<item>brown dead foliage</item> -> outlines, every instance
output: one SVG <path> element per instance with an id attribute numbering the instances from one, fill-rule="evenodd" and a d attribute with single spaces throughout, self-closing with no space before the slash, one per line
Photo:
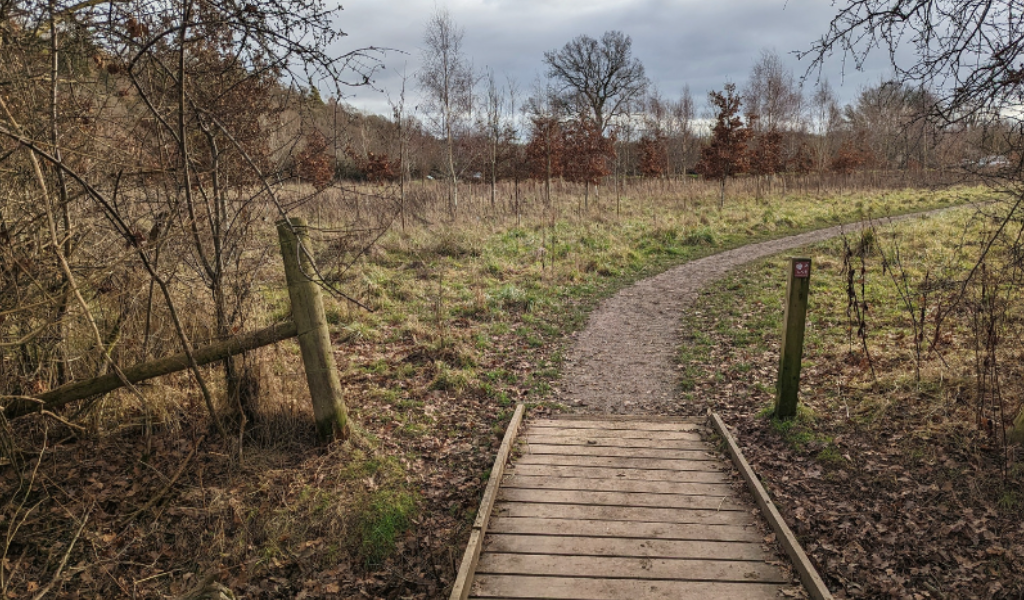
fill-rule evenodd
<path id="1" fill-rule="evenodd" d="M 25 449 L 46 446 L 42 454 L 24 451 L 20 470 L 9 464 L 0 465 L 0 532 L 13 534 L 3 563 L 6 598 L 29 598 L 52 582 L 50 598 L 176 598 L 200 585 L 210 576 L 243 598 L 444 598 L 453 581 L 488 473 L 513 405 L 502 406 L 476 384 L 449 389 L 436 385 L 437 364 L 458 361 L 459 348 L 443 345 L 426 357 L 417 341 L 396 335 L 393 342 L 362 341 L 340 348 L 338 359 L 352 415 L 361 430 L 355 441 L 318 447 L 313 444 L 312 418 L 302 402 L 268 411 L 256 425 L 240 460 L 200 418 L 184 417 L 176 428 L 158 429 L 148 436 L 136 420 L 114 434 L 94 436 L 40 419 L 21 420 L 16 441 Z M 385 483 L 412 489 L 417 507 L 411 527 L 400 537 L 394 554 L 379 565 L 365 565 L 354 542 L 354 506 Z M 528 398 L 530 392 L 520 385 L 532 365 L 522 361 L 518 338 L 511 334 L 474 359 L 480 368 L 503 369 L 510 374 L 503 390 L 511 401 Z M 398 461 L 401 481 L 384 482 L 384 475 L 362 470 L 373 459 Z M 399 369 L 404 362 L 416 365 L 405 376 L 373 371 L 374 364 Z M 288 368 L 302 372 L 297 356 L 272 349 Z M 68 553 L 67 567 L 54 579 L 56 564 Z M 530 349 L 535 356 L 548 355 L 554 346 Z M 453 320 L 447 332 L 469 324 Z M 74 533 L 85 519 L 82 535 L 74 541 Z"/>
<path id="2" fill-rule="evenodd" d="M 940 410 L 928 393 L 896 390 L 887 399 L 890 404 L 883 410 L 857 404 L 865 390 L 849 383 L 864 379 L 870 367 L 858 352 L 825 352 L 813 346 L 806 350 L 800 401 L 814 413 L 786 431 L 766 416 L 766 407 L 772 406 L 779 344 L 774 332 L 763 346 L 736 346 L 720 331 L 723 318 L 742 328 L 774 308 L 756 302 L 739 318 L 724 316 L 712 306 L 715 296 L 706 291 L 685 326 L 710 337 L 711 355 L 699 363 L 679 366 L 700 371 L 691 397 L 699 400 L 679 404 L 678 413 L 697 414 L 714 409 L 734 429 L 745 454 L 837 598 L 973 598 L 1016 599 L 1024 597 L 1024 471 L 1019 460 L 1010 464 L 987 432 L 976 427 L 964 402 Z M 874 363 L 881 378 L 886 369 L 906 369 L 908 365 L 879 362 Z"/>

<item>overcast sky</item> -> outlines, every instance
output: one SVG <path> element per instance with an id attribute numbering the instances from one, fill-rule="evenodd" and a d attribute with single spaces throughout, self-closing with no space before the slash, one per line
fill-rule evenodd
<path id="1" fill-rule="evenodd" d="M 492 68 L 501 83 L 507 75 L 515 78 L 527 94 L 536 77 L 544 75 L 543 52 L 557 49 L 576 36 L 584 33 L 598 39 L 606 30 L 620 30 L 632 37 L 634 55 L 642 61 L 649 77 L 667 98 L 677 97 L 687 84 L 702 111 L 709 91 L 730 82 L 742 87 L 762 49 L 774 49 L 797 76 L 805 74 L 808 60 L 800 61 L 791 53 L 809 48 L 815 38 L 825 32 L 836 9 L 829 0 L 450 0 L 446 2 L 430 0 L 345 0 L 338 27 L 348 35 L 335 50 L 344 51 L 370 46 L 394 48 L 383 59 L 385 67 L 375 75 L 375 86 L 397 98 L 402 70 L 409 74 L 409 104 L 416 105 L 414 75 L 419 65 L 424 28 L 434 9 L 447 7 L 455 23 L 464 29 L 464 49 L 477 69 Z M 878 55 L 859 73 L 835 59 L 823 71 L 843 103 L 852 101 L 862 86 L 876 83 L 890 73 L 884 56 Z M 350 91 L 345 101 L 367 112 L 390 113 L 385 94 L 361 87 Z"/>

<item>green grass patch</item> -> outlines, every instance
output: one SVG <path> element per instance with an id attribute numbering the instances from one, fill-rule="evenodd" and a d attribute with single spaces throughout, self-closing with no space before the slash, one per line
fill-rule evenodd
<path id="1" fill-rule="evenodd" d="M 356 531 L 358 536 L 358 554 L 367 568 L 379 567 L 394 553 L 399 540 L 409 528 L 416 513 L 416 496 L 410 492 L 400 489 L 383 488 L 370 493 L 355 510 Z"/>

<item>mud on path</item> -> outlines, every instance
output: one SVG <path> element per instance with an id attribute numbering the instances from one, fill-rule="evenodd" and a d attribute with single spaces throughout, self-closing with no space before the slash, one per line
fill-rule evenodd
<path id="1" fill-rule="evenodd" d="M 674 357 L 681 342 L 680 319 L 700 289 L 725 275 L 729 270 L 761 258 L 835 237 L 845 232 L 859 231 L 865 223 L 852 223 L 745 246 L 689 262 L 652 277 L 640 281 L 602 302 L 595 310 L 569 350 L 556 399 L 579 413 L 671 415 L 678 401 L 677 380 Z M 887 223 L 933 214 L 945 208 L 875 221 Z"/>

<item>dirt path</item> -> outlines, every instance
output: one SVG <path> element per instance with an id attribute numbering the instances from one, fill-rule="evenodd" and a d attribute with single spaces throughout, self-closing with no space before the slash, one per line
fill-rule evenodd
<path id="1" fill-rule="evenodd" d="M 591 315 L 586 328 L 577 334 L 577 339 L 570 350 L 562 376 L 562 388 L 557 398 L 579 412 L 606 414 L 671 414 L 671 404 L 677 402 L 677 378 L 673 357 L 681 343 L 680 319 L 698 291 L 734 268 L 761 258 L 838 236 L 843 232 L 858 231 L 863 224 L 853 223 L 745 246 L 689 262 L 637 283 L 601 303 Z M 939 212 L 928 211 L 884 220 L 893 222 Z"/>

